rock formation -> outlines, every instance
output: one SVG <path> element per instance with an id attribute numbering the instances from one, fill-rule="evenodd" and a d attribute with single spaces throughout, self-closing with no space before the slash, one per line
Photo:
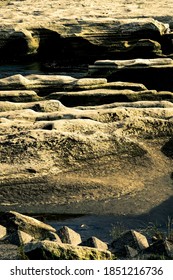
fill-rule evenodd
<path id="1" fill-rule="evenodd" d="M 139 16 L 139 10 L 131 18 L 126 12 L 116 17 L 116 10 L 112 11 L 111 16 L 93 17 L 90 4 L 85 3 L 84 10 L 88 15 L 83 13 L 81 0 L 75 15 L 69 14 L 69 8 L 63 8 L 61 2 L 57 10 L 57 1 L 46 2 L 38 1 L 28 12 L 28 0 L 20 1 L 12 1 L 1 6 L 0 33 L 0 56 L 1 68 L 7 67 L 7 72 L 0 72 L 0 187 L 1 191 L 0 212 L 13 210 L 11 226 L 16 228 L 12 239 L 25 243 L 23 231 L 35 238 L 23 225 L 23 217 L 16 217 L 15 210 L 25 213 L 106 214 L 127 214 L 134 215 L 146 213 L 173 195 L 172 182 L 172 161 L 173 151 L 172 147 L 173 121 L 173 81 L 172 77 L 173 63 L 173 25 L 172 16 L 158 14 L 156 19 L 147 9 L 146 17 Z M 54 231 L 44 230 L 44 235 L 48 234 L 49 241 L 60 240 Z M 8 69 L 9 65 L 22 67 L 21 72 L 16 70 L 9 74 Z M 135 254 L 135 248 L 125 243 L 127 254 Z M 38 232 L 42 248 L 48 245 Z M 33 221 L 29 220 L 33 230 Z M 168 212 L 172 216 L 172 208 Z M 32 69 L 35 64 L 38 68 Z M 1 224 L 6 227 L 5 222 Z"/>
<path id="2" fill-rule="evenodd" d="M 99 59 L 121 59 L 136 58 L 140 57 L 145 58 L 158 57 L 172 53 L 172 37 L 169 25 L 150 18 L 116 19 L 109 18 L 101 19 L 89 19 L 68 19 L 68 25 L 66 19 L 60 19 L 50 22 L 44 19 L 41 23 L 36 23 L 31 19 L 29 26 L 24 22 L 19 22 L 12 25 L 0 25 L 0 56 L 2 61 L 22 61 L 30 59 L 35 59 L 43 63 L 49 63 L 54 62 L 57 68 L 63 65 L 87 64 Z"/>
<path id="3" fill-rule="evenodd" d="M 31 235 L 34 238 L 41 239 L 45 239 L 50 237 L 52 232 L 53 232 L 57 231 L 52 227 L 42 222 L 38 221 L 38 220 L 16 212 L 12 211 L 2 214 L 1 217 L 1 225 L 3 225 L 8 229 L 7 234 L 15 232 L 19 230 Z"/>
<path id="4" fill-rule="evenodd" d="M 146 59 L 136 58 L 138 59 L 122 60 L 101 60 L 95 61 L 94 65 L 89 66 L 89 76 L 106 77 L 109 81 L 113 81 L 118 79 L 122 81 L 144 83 L 148 88 L 152 89 L 163 90 L 161 91 L 169 90 L 171 91 L 173 86 L 172 82 L 172 76 L 173 60 L 170 58 L 164 58 Z"/>
<path id="5" fill-rule="evenodd" d="M 100 260 L 123 259 L 139 259 L 141 258 L 152 259 L 158 258 L 173 259 L 173 241 L 171 236 L 155 238 L 153 242 L 148 242 L 146 236 L 139 232 L 132 230 L 130 230 L 123 232 L 109 244 L 93 236 L 83 241 L 80 235 L 69 227 L 65 226 L 57 230 L 44 223 L 25 215 L 15 212 L 7 212 L 5 214 L 7 227 L 0 226 L 0 230 L 4 233 L 0 237 L 0 248 L 6 245 L 7 249 L 11 249 L 11 246 L 17 246 L 17 250 L 11 254 L 10 258 L 16 257 L 16 251 L 18 252 L 17 259 L 46 260 Z M 56 240 L 50 240 L 48 235 L 46 236 L 35 234 L 36 232 L 40 232 L 40 227 L 45 228 L 57 236 Z M 17 223 L 19 228 L 22 220 L 24 223 L 24 232 L 19 230 L 16 226 Z M 0 252 L 0 258 L 5 259 Z M 12 223 L 11 217 L 16 218 Z M 27 233 L 29 228 L 31 236 Z M 6 257 L 9 257 L 7 252 Z M 3 222 L 4 215 L 2 219 Z"/>
<path id="6" fill-rule="evenodd" d="M 31 75 L 23 77 L 21 74 L 0 79 L 1 91 L 0 111 L 1 143 L 0 149 L 1 155 L 1 211 L 8 209 L 8 205 L 14 205 L 16 211 L 19 207 L 37 207 L 37 211 L 41 211 L 47 204 L 47 210 L 61 205 L 63 210 L 69 204 L 75 210 L 73 203 L 85 201 L 87 207 L 88 202 L 94 200 L 111 199 L 128 194 L 137 193 L 145 189 L 148 184 L 154 186 L 159 177 L 165 176 L 167 187 L 171 187 L 170 176 L 172 169 L 170 164 L 161 151 L 168 138 L 172 136 L 173 127 L 172 118 L 173 111 L 172 104 L 173 92 L 149 90 L 142 84 L 115 81 L 110 83 L 104 78 L 73 78 L 69 76 L 51 75 Z M 98 212 L 91 207 L 90 211 Z M 80 212 L 85 213 L 86 211 L 81 209 Z"/>

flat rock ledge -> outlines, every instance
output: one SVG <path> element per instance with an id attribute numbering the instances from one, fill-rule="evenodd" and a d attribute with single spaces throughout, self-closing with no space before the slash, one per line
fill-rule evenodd
<path id="1" fill-rule="evenodd" d="M 9 211 L 0 216 L 0 259 L 47 260 L 100 260 L 133 259 L 159 259 L 173 259 L 173 241 L 171 235 L 166 237 L 160 232 L 160 237 L 157 230 L 157 236 L 150 237 L 150 243 L 144 234 L 133 230 L 129 230 L 122 233 L 108 244 L 94 236 L 92 236 L 86 240 L 82 240 L 81 236 L 71 228 L 65 226 L 57 230 L 46 224 L 38 220 L 22 214 L 13 211 Z M 38 235 L 35 233 L 40 232 L 40 228 L 47 230 L 47 236 L 43 235 Z M 6 225 L 6 227 L 2 226 L 1 224 Z M 11 255 L 9 252 L 11 249 Z"/>
<path id="2" fill-rule="evenodd" d="M 38 61 L 46 68 L 58 68 L 64 65 L 75 65 L 92 63 L 96 60 L 101 59 L 126 59 L 142 57 L 143 58 L 168 57 L 172 55 L 173 51 L 172 38 L 172 31 L 170 23 L 161 22 L 152 18 L 111 18 L 107 17 L 99 19 L 100 18 L 60 18 L 57 16 L 54 18 L 44 17 L 36 20 L 32 17 L 27 17 L 25 12 L 24 20 L 14 22 L 0 21 L 0 56 L 2 63 L 16 61 L 20 62 L 29 60 Z"/>

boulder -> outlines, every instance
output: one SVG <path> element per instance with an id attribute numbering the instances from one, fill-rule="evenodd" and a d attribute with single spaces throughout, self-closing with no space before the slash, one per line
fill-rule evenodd
<path id="1" fill-rule="evenodd" d="M 112 254 L 108 251 L 101 251 L 94 248 L 85 247 L 66 244 L 57 244 L 56 242 L 48 241 L 43 241 L 39 242 L 32 242 L 25 245 L 23 251 L 27 258 L 31 260 L 46 260 L 44 259 L 51 260 L 109 260 L 112 258 Z"/>
<path id="2" fill-rule="evenodd" d="M 173 60 L 170 58 L 133 58 L 135 59 L 117 60 L 99 60 L 95 61 L 93 65 L 89 65 L 88 76 L 97 77 L 101 77 L 103 76 L 107 78 L 108 82 L 117 80 L 118 79 L 122 81 L 140 83 L 145 83 L 145 86 L 151 88 L 151 84 L 146 85 L 146 80 L 144 76 L 145 75 L 147 75 L 147 77 L 152 74 L 152 76 L 157 75 L 159 75 L 162 79 L 167 77 L 170 78 L 170 74 L 172 70 L 173 66 Z M 162 74 L 164 74 L 164 77 L 162 77 Z M 155 88 L 157 87 L 152 87 Z"/>
<path id="3" fill-rule="evenodd" d="M 29 75 L 24 78 L 23 85 L 26 81 L 27 86 L 46 87 L 58 86 L 63 87 L 64 83 L 69 87 L 67 91 L 56 92 L 48 97 L 32 102 L 17 102 L 1 101 L 0 106 L 0 117 L 1 143 L 0 147 L 1 159 L 1 202 L 0 207 L 1 211 L 8 211 L 13 203 L 15 210 L 24 212 L 31 207 L 37 211 L 54 211 L 67 211 L 78 212 L 78 207 L 82 208 L 84 212 L 91 210 L 95 212 L 95 201 L 105 206 L 106 211 L 117 211 L 104 202 L 108 199 L 118 200 L 133 192 L 137 195 L 147 186 L 150 190 L 147 195 L 156 187 L 163 190 L 163 186 L 171 184 L 170 175 L 172 171 L 171 167 L 160 152 L 160 148 L 165 142 L 166 137 L 170 137 L 173 131 L 173 123 L 171 119 L 173 113 L 171 100 L 172 92 L 159 92 L 155 90 L 147 90 L 143 84 L 139 84 L 119 81 L 108 82 L 104 79 L 74 79 L 69 76 L 65 77 L 57 75 Z M 77 85 L 82 86 L 95 86 L 98 88 L 87 90 L 70 90 Z M 65 107 L 60 101 L 51 99 L 57 96 L 63 102 L 69 102 L 70 106 L 82 104 L 82 107 Z M 15 77 L 4 80 L 9 83 L 14 82 Z M 146 209 L 149 204 L 153 207 L 153 201 L 145 205 Z M 20 82 L 21 77 L 17 77 L 16 82 Z M 157 178 L 164 178 L 164 183 Z M 97 206 L 97 212 L 102 211 Z M 134 209 L 125 211 L 138 211 Z"/>
<path id="4" fill-rule="evenodd" d="M 7 228 L 7 232 L 8 234 L 13 233 L 19 230 L 19 231 L 23 231 L 28 234 L 32 236 L 36 239 L 40 239 L 42 240 L 50 237 L 52 232 L 56 233 L 56 230 L 52 227 L 51 226 L 39 221 L 39 220 L 33 218 L 19 213 L 14 211 L 10 211 L 1 215 L 0 218 L 1 224 Z"/>
<path id="5" fill-rule="evenodd" d="M 81 241 L 81 237 L 80 234 L 79 234 L 70 228 L 66 226 L 64 226 L 58 230 L 57 233 L 60 238 L 62 242 L 62 243 L 73 244 L 71 245 L 76 245 L 80 244 L 82 240 Z"/>
<path id="6" fill-rule="evenodd" d="M 75 79 L 70 76 L 52 75 L 31 75 L 23 77 L 22 75 L 18 74 L 12 76 L 0 79 L 0 101 L 26 102 L 37 101 L 44 101 L 43 96 L 47 95 L 45 99 L 57 99 L 67 106 L 78 106 L 85 105 L 87 106 L 104 104 L 115 102 L 129 102 L 141 100 L 165 100 L 172 101 L 172 92 L 163 90 L 156 92 L 156 90 L 148 90 L 142 83 L 122 82 L 119 81 L 115 82 L 107 82 L 107 80 L 103 78 L 91 78 Z M 132 62 L 128 61 L 119 61 L 120 71 L 123 71 L 121 63 L 125 65 L 129 63 L 133 64 L 133 59 Z M 141 62 L 145 69 L 148 71 L 147 60 L 144 60 L 147 62 Z M 131 72 L 137 68 L 131 67 Z M 141 58 L 139 61 L 143 61 Z M 76 99 L 79 99 L 78 103 Z"/>
<path id="7" fill-rule="evenodd" d="M 121 257 L 127 257 L 128 254 L 129 256 L 129 252 L 131 250 L 133 249 L 139 252 L 149 247 L 149 244 L 146 237 L 140 233 L 136 231 L 132 230 L 128 231 L 127 231 L 124 233 L 118 238 L 111 243 L 109 248 L 116 256 Z M 129 247 L 128 247 L 125 246 L 129 246 Z M 129 248 L 130 246 L 130 250 L 129 249 Z M 131 253 L 130 254 L 131 256 Z"/>
<path id="8" fill-rule="evenodd" d="M 17 230 L 13 232 L 8 234 L 3 240 L 5 243 L 7 242 L 14 245 L 21 246 L 32 241 L 34 238 L 30 235 L 20 230 Z"/>
<path id="9" fill-rule="evenodd" d="M 98 88 L 102 87 L 107 84 L 107 80 L 103 78 L 85 78 L 77 79 L 70 76 L 60 75 L 44 75 L 32 74 L 24 76 L 20 74 L 16 74 L 8 77 L 2 78 L 0 80 L 0 88 L 2 93 L 9 95 L 9 100 L 7 101 L 11 101 L 10 98 L 10 91 L 12 95 L 13 94 L 20 92 L 24 94 L 29 92 L 33 93 L 34 91 L 32 90 L 49 92 L 59 90 L 63 91 L 67 89 L 71 90 L 73 89 L 74 90 Z M 33 100 L 29 100 L 27 101 L 31 101 Z"/>
<path id="10" fill-rule="evenodd" d="M 19 230 L 17 230 L 8 234 L 3 238 L 3 242 L 13 244 L 19 246 L 23 246 L 25 244 L 35 240 L 35 238 L 29 234 L 26 233 L 26 232 Z M 59 244 L 62 243 L 58 235 L 54 232 L 49 232 L 49 233 L 46 239 L 47 240 L 53 241 L 59 243 Z"/>
<path id="11" fill-rule="evenodd" d="M 107 243 L 106 243 L 94 236 L 91 237 L 84 241 L 80 244 L 78 245 L 83 246 L 84 246 L 96 248 L 99 250 L 103 250 L 104 251 L 108 250 L 108 246 Z"/>
<path id="12" fill-rule="evenodd" d="M 63 157 L 58 153 L 56 157 L 56 161 L 58 160 L 59 167 L 62 168 L 68 162 L 68 166 L 69 170 L 75 166 L 90 168 L 87 171 L 92 172 L 89 162 L 98 161 L 99 165 L 104 162 L 105 157 L 109 156 L 109 162 L 113 159 L 121 157 L 123 154 L 126 155 L 126 159 L 139 156 L 144 157 L 147 153 L 146 151 L 137 141 L 131 140 L 127 137 L 121 136 L 117 131 L 111 135 L 112 128 L 116 127 L 114 123 L 109 126 L 103 122 L 108 122 L 108 120 L 111 116 L 106 112 L 105 114 L 98 116 L 103 123 L 92 120 L 77 120 L 63 119 L 58 122 L 54 122 L 54 129 L 50 130 L 42 129 L 35 129 L 17 134 L 9 140 L 6 146 L 6 150 L 3 150 L 3 144 L 1 148 L 2 156 L 2 160 L 9 160 L 5 156 L 12 157 L 13 155 L 15 162 L 20 162 L 25 161 L 29 154 L 34 161 L 33 153 L 39 145 L 42 146 L 42 152 L 46 153 L 54 148 L 54 144 L 59 151 L 63 151 L 65 157 Z M 52 155 L 51 154 L 46 157 L 48 162 Z M 23 150 L 23 145 L 28 152 L 26 155 L 24 150 Z M 79 146 L 81 153 L 78 152 Z M 75 134 L 72 129 L 76 130 Z M 52 143 L 51 139 L 55 139 Z M 113 168 L 112 172 L 116 172 Z M 113 115 L 112 118 L 116 118 Z M 98 167 L 96 164 L 96 170 Z M 6 125 L 5 129 L 7 129 Z M 121 111 L 120 116 L 121 118 Z"/>

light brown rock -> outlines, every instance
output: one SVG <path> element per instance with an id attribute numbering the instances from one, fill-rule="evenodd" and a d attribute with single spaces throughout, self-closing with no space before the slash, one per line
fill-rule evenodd
<path id="1" fill-rule="evenodd" d="M 56 232 L 56 230 L 52 227 L 51 226 L 39 221 L 39 220 L 33 218 L 19 213 L 14 211 L 10 211 L 1 215 L 1 224 L 6 226 L 8 231 L 8 235 L 9 233 L 13 233 L 19 230 L 19 231 L 23 231 L 28 234 L 32 236 L 37 239 L 45 239 L 49 237 L 49 232 Z"/>
<path id="2" fill-rule="evenodd" d="M 58 230 L 57 233 L 63 243 L 72 244 L 72 245 L 76 245 L 80 244 L 82 240 L 81 241 L 81 237 L 80 234 L 76 232 L 70 228 L 66 226 L 64 226 Z"/>

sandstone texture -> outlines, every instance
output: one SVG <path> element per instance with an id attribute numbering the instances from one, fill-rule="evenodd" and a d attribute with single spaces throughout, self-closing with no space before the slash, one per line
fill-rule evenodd
<path id="1" fill-rule="evenodd" d="M 173 129 L 172 117 L 173 113 L 172 102 L 172 92 L 166 91 L 149 90 L 142 84 L 116 81 L 110 82 L 103 78 L 74 78 L 70 76 L 50 75 L 32 75 L 24 77 L 16 75 L 0 79 L 2 87 L 0 92 L 4 99 L 0 101 L 0 112 L 1 144 L 0 148 L 1 158 L 1 211 L 11 208 L 18 210 L 20 208 L 28 210 L 48 212 L 54 211 L 80 213 L 101 213 L 98 206 L 104 207 L 104 213 L 113 213 L 117 211 L 116 204 L 127 196 L 143 197 L 144 193 L 148 193 L 144 198 L 145 202 L 143 208 L 126 209 L 132 213 L 149 210 L 152 206 L 160 203 L 172 194 L 172 184 L 171 180 L 172 162 L 164 150 L 172 135 Z M 153 194 L 158 188 L 162 195 L 156 198 Z M 109 207 L 108 201 L 115 201 L 115 208 Z M 33 99 L 28 102 L 27 92 Z M 11 95 L 18 99 L 11 99 Z M 23 85 L 24 89 L 19 89 Z"/>
<path id="2" fill-rule="evenodd" d="M 24 216 L 17 216 L 16 211 L 24 213 L 94 214 L 139 215 L 148 213 L 173 198 L 172 178 L 173 166 L 173 56 L 173 6 L 167 1 L 116 1 L 76 1 L 17 1 L 0 1 L 0 61 L 1 65 L 0 80 L 0 212 L 10 211 L 10 227 L 16 231 L 19 243 L 23 231 L 35 238 L 38 233 L 41 242 L 39 246 L 46 246 L 42 241 L 45 236 L 51 241 L 60 240 L 53 229 L 47 229 L 40 225 L 40 231 L 33 234 L 35 221 L 30 220 L 30 227 L 26 229 Z M 125 243 L 127 253 L 134 255 L 136 249 Z M 172 207 L 168 207 L 163 213 L 164 217 L 173 215 Z M 6 228 L 5 218 L 1 217 L 0 224 Z M 9 65 L 14 67 L 12 73 L 8 73 Z"/>
<path id="3" fill-rule="evenodd" d="M 115 3 L 111 0 L 105 2 L 96 0 L 92 1 L 88 0 L 82 1 L 50 1 L 44 4 L 41 0 L 33 2 L 32 5 L 30 0 L 16 1 L 11 0 L 1 7 L 0 34 L 0 62 L 23 61 L 38 61 L 42 66 L 54 69 L 60 68 L 64 65 L 68 66 L 70 65 L 94 63 L 95 60 L 104 59 L 120 59 L 163 57 L 172 54 L 172 27 L 173 23 L 172 18 L 172 8 L 169 3 L 162 1 L 162 5 L 154 2 L 149 5 L 147 0 L 141 1 L 135 1 L 134 5 L 128 1 L 119 0 Z M 155 14 L 156 6 L 159 10 Z M 162 8 L 162 15 L 159 14 Z M 151 6 L 153 5 L 153 13 Z"/>

